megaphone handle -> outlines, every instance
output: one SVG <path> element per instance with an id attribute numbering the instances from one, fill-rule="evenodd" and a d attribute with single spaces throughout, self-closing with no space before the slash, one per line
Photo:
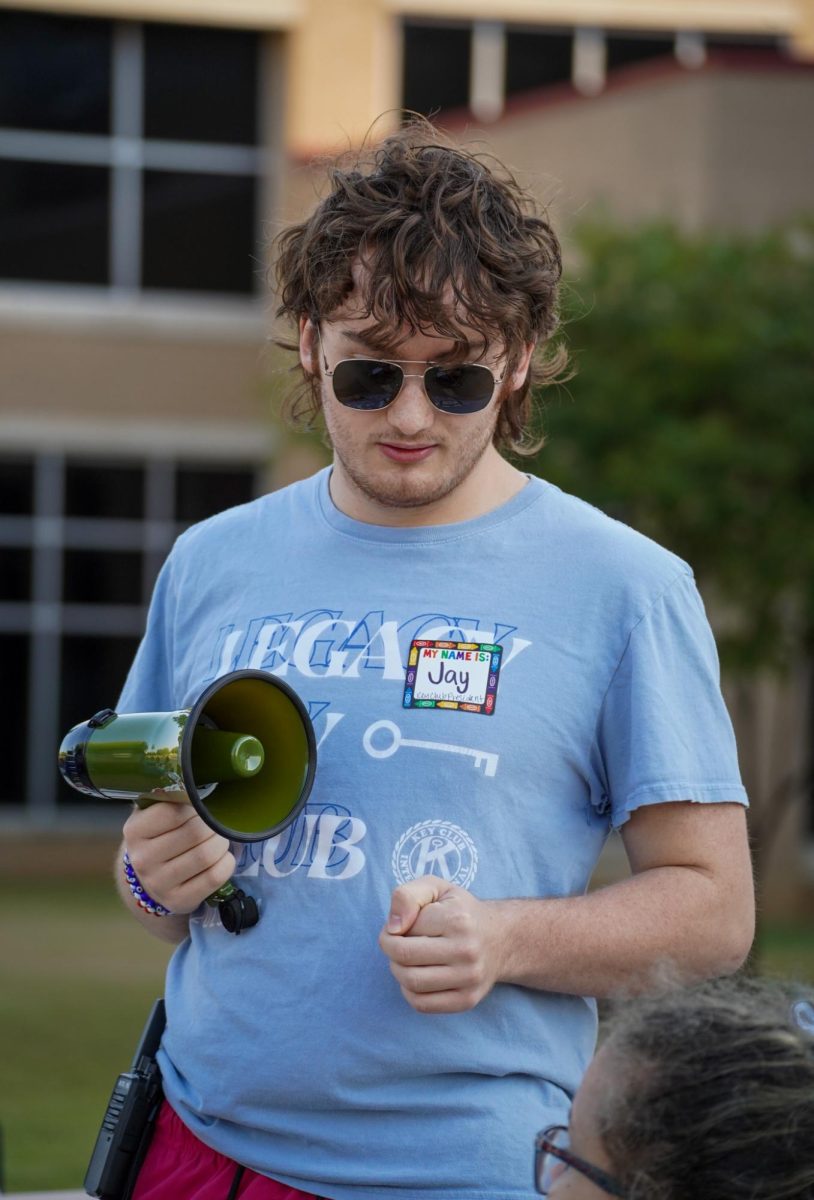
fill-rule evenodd
<path id="1" fill-rule="evenodd" d="M 206 903 L 218 909 L 224 928 L 229 932 L 237 934 L 257 924 L 259 920 L 259 910 L 255 899 L 236 886 L 233 881 L 231 879 L 206 898 Z M 190 803 L 186 792 L 171 792 L 163 791 L 159 794 L 147 793 L 140 794 L 136 799 L 136 804 L 141 810 L 163 800 L 177 803 Z"/>

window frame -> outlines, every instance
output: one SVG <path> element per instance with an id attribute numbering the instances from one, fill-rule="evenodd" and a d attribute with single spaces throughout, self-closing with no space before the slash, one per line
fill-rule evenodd
<path id="1" fill-rule="evenodd" d="M 114 20 L 112 24 L 111 59 L 111 110 L 109 134 L 87 134 L 0 127 L 0 158 L 19 161 L 102 167 L 110 171 L 108 222 L 108 281 L 105 285 L 0 277 L 0 292 L 23 288 L 33 291 L 111 292 L 141 300 L 162 300 L 174 296 L 204 296 L 253 307 L 262 303 L 262 281 L 257 278 L 251 291 L 215 291 L 190 288 L 146 288 L 141 285 L 144 237 L 143 174 L 151 170 L 237 176 L 250 179 L 254 185 L 255 209 L 252 236 L 254 246 L 261 246 L 270 180 L 278 159 L 264 145 L 270 119 L 267 110 L 269 66 L 266 35 L 255 29 L 257 61 L 256 113 L 257 145 L 147 139 L 143 127 L 145 68 L 144 60 L 145 22 Z"/>
<path id="2" fill-rule="evenodd" d="M 0 514 L 0 554 L 5 546 L 32 548 L 31 592 L 28 601 L 0 601 L 0 634 L 28 636 L 25 789 L 19 803 L 0 804 L 0 827 L 48 828 L 120 826 L 122 814 L 112 805 L 109 816 L 76 797 L 76 803 L 66 807 L 56 764 L 56 750 L 66 731 L 60 727 L 62 640 L 67 636 L 141 638 L 154 581 L 176 537 L 193 522 L 176 519 L 176 472 L 193 467 L 215 470 L 245 469 L 252 480 L 252 495 L 257 496 L 267 490 L 268 459 L 266 453 L 154 456 L 114 451 L 79 454 L 75 449 L 43 450 L 16 448 L 7 457 L 34 462 L 34 484 L 31 514 Z M 67 549 L 138 550 L 142 556 L 140 595 L 130 604 L 65 603 L 62 596 L 63 552 Z M 65 480 L 67 463 L 80 461 L 85 464 L 138 466 L 144 470 L 144 505 L 142 518 L 70 517 L 65 513 Z M 111 702 L 109 697 L 99 697 L 99 706 Z"/>

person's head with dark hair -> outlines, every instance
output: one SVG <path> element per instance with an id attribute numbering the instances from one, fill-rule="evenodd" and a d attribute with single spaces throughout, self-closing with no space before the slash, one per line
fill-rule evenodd
<path id="1" fill-rule="evenodd" d="M 610 1019 L 607 1035 L 575 1098 L 569 1132 L 544 1131 L 538 1138 L 536 1169 L 538 1189 L 553 1200 L 599 1200 L 608 1195 L 643 1200 L 814 1200 L 814 990 L 739 978 L 624 1003 Z"/>
<path id="2" fill-rule="evenodd" d="M 278 316 L 298 324 L 298 343 L 282 338 L 277 343 L 300 352 L 305 384 L 288 402 L 288 415 L 308 424 L 321 409 L 339 461 L 366 474 L 353 445 L 348 465 L 345 440 L 362 430 L 362 421 L 348 422 L 348 407 L 372 412 L 389 406 L 410 377 L 421 377 L 436 427 L 428 433 L 412 424 L 395 432 L 395 445 L 418 450 L 450 435 L 449 448 L 464 468 L 474 466 L 488 446 L 521 452 L 533 446 L 531 387 L 563 374 L 566 352 L 550 341 L 558 327 L 558 287 L 561 274 L 560 246 L 549 223 L 511 173 L 495 159 L 455 146 L 426 121 L 414 121 L 348 164 L 340 160 L 329 170 L 330 190 L 308 218 L 282 232 L 274 247 Z M 360 355 L 389 360 L 373 377 L 370 368 L 335 367 Z M 346 410 L 334 409 L 337 397 Z"/>

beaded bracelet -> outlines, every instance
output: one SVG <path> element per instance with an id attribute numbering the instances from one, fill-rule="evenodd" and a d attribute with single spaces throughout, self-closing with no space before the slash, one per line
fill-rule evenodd
<path id="1" fill-rule="evenodd" d="M 144 889 L 132 865 L 128 852 L 126 850 L 123 855 L 124 873 L 129 888 L 137 904 L 146 911 L 156 916 L 162 916 L 171 915 L 171 911 L 152 898 Z"/>

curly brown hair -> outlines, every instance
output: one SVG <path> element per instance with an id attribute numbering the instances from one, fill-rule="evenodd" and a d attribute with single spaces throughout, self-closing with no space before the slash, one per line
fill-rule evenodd
<path id="1" fill-rule="evenodd" d="M 328 318 L 349 296 L 353 287 L 352 266 L 360 260 L 364 263 L 366 284 L 364 315 L 374 319 L 370 337 L 382 339 L 396 328 L 407 336 L 429 332 L 460 342 L 464 353 L 472 348 L 463 327 L 475 330 L 483 345 L 498 339 L 506 350 L 509 370 L 529 343 L 540 347 L 524 385 L 502 401 L 493 441 L 500 448 L 531 454 L 543 441 L 531 432 L 533 387 L 562 379 L 568 361 L 564 346 L 549 344 L 559 325 L 558 292 L 562 269 L 559 240 L 534 200 L 505 166 L 491 156 L 457 147 L 426 120 L 414 120 L 354 160 L 336 159 L 329 168 L 330 191 L 307 219 L 286 229 L 274 241 L 274 267 L 279 304 L 276 315 L 298 323 L 303 316 L 315 322 Z M 315 371 L 286 402 L 286 415 L 296 423 L 310 425 L 320 408 L 318 375 Z M 275 343 L 288 350 L 298 349 L 292 338 L 278 337 Z"/>

